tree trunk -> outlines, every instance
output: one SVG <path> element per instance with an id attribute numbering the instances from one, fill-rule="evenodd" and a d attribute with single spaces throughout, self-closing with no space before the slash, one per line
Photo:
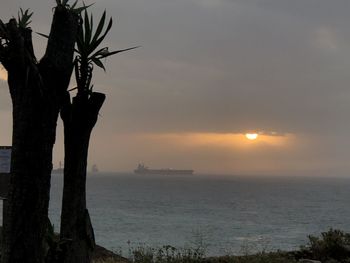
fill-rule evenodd
<path id="1" fill-rule="evenodd" d="M 8 196 L 4 213 L 4 223 L 1 262 L 6 263 L 40 263 L 44 261 L 45 254 L 44 239 L 47 228 L 50 184 L 52 165 L 52 150 L 55 142 L 56 124 L 63 95 L 68 86 L 72 70 L 74 46 L 79 23 L 77 15 L 62 7 L 56 7 L 46 53 L 40 64 L 36 61 L 32 46 L 31 29 L 18 27 L 15 20 L 11 19 L 6 28 L 8 45 L 0 47 L 0 60 L 8 72 L 8 82 L 13 105 L 13 128 L 11 174 Z"/>
<path id="2" fill-rule="evenodd" d="M 86 179 L 88 150 L 91 132 L 96 123 L 99 111 L 105 99 L 105 95 L 101 93 L 92 93 L 90 97 L 80 96 L 74 97 L 72 104 L 68 94 L 60 114 L 64 124 L 65 159 L 64 174 L 64 187 L 62 204 L 61 223 L 61 240 L 66 240 L 64 262 L 67 263 L 90 263 L 95 245 L 94 234 L 86 204 Z"/>
<path id="3" fill-rule="evenodd" d="M 3 254 L 3 262 L 19 263 L 20 262 L 42 262 L 44 258 L 43 241 L 47 225 L 47 216 L 50 186 L 50 176 L 52 168 L 52 150 L 55 138 L 56 123 L 58 110 L 51 109 L 45 102 L 28 94 L 22 97 L 20 101 L 14 103 L 13 114 L 13 132 L 12 165 L 9 192 L 5 214 L 4 227 L 4 234 L 5 240 Z"/>

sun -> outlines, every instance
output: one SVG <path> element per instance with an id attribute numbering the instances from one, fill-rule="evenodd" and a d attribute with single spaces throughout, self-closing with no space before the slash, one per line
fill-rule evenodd
<path id="1" fill-rule="evenodd" d="M 256 133 L 246 133 L 245 136 L 247 139 L 252 140 L 256 140 L 258 138 L 258 134 Z"/>

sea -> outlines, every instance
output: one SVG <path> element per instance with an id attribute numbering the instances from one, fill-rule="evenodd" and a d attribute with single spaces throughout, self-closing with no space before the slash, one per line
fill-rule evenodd
<path id="1" fill-rule="evenodd" d="M 309 235 L 318 235 L 332 228 L 350 232 L 350 179 L 343 178 L 291 177 L 280 176 L 271 177 L 202 175 L 184 176 L 161 176 L 139 175 L 124 173 L 98 173 L 87 177 L 87 203 L 94 228 L 96 243 L 125 256 L 133 249 L 140 247 L 160 247 L 164 245 L 170 245 L 180 249 L 199 246 L 204 247 L 207 255 L 212 256 L 228 254 L 240 254 L 248 252 L 298 249 L 302 245 L 307 245 Z M 61 175 L 53 175 L 52 182 L 49 216 L 57 231 L 59 231 L 59 224 L 63 179 Z"/>

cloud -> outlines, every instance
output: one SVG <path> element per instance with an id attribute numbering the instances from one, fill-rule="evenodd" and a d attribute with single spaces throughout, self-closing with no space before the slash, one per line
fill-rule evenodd
<path id="1" fill-rule="evenodd" d="M 334 30 L 333 30 L 329 27 L 324 27 L 324 26 L 316 29 L 313 35 L 313 40 L 316 47 L 322 49 L 330 51 L 337 51 L 339 48 L 339 40 Z"/>
<path id="2" fill-rule="evenodd" d="M 260 135 L 271 136 L 286 136 L 289 134 L 285 132 L 275 131 L 258 131 L 259 136 Z"/>

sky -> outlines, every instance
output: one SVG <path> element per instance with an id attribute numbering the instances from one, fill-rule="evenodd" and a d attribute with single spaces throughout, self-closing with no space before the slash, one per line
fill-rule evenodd
<path id="1" fill-rule="evenodd" d="M 192 168 L 197 174 L 274 175 L 350 176 L 350 120 L 350 25 L 350 1 L 343 0 L 114 0 L 97 0 L 88 10 L 93 13 L 96 21 L 105 8 L 114 21 L 114 25 L 105 43 L 112 50 L 140 45 L 141 48 L 111 57 L 105 62 L 107 71 L 94 70 L 94 90 L 106 93 L 107 97 L 91 139 L 89 158 L 90 165 L 96 163 L 103 171 L 132 171 L 140 161 L 153 168 Z M 4 22 L 17 13 L 19 7 L 31 9 L 34 13 L 31 26 L 34 32 L 49 33 L 54 1 L 12 0 L 1 4 L 0 17 Z M 11 141 L 11 104 L 6 81 L 0 81 L 0 145 L 9 145 Z M 62 125 L 59 120 L 57 139 L 54 151 L 54 166 L 63 158 L 63 144 Z M 34 34 L 35 53 L 40 60 L 45 48 L 45 39 Z M 244 137 L 247 132 L 259 132 L 259 137 L 252 142 Z M 6 72 L 0 70 L 0 78 L 6 79 Z"/>

